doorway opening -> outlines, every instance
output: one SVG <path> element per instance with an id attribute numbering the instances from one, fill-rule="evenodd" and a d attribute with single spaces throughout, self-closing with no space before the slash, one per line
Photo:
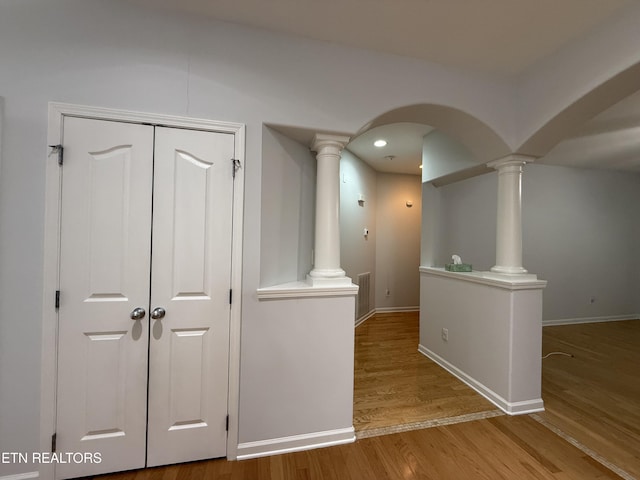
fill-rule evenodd
<path id="1" fill-rule="evenodd" d="M 428 308 L 420 303 L 420 266 L 443 261 L 444 250 L 435 248 L 438 233 L 428 225 L 425 232 L 424 202 L 434 198 L 432 194 L 421 196 L 424 188 L 434 189 L 458 178 L 462 169 L 472 176 L 489 170 L 480 162 L 486 155 L 488 159 L 507 148 L 485 124 L 481 127 L 489 141 L 474 156 L 469 150 L 478 140 L 470 137 L 467 127 L 480 122 L 461 112 L 435 105 L 416 105 L 395 110 L 382 115 L 363 128 L 363 132 L 350 141 L 341 157 L 341 264 L 355 283 L 365 280 L 357 301 L 354 366 L 354 427 L 359 438 L 498 415 L 503 413 L 479 394 L 419 352 L 420 311 Z M 392 182 L 397 187 L 392 194 L 379 195 L 380 186 L 388 191 Z M 452 112 L 460 118 L 457 127 L 450 122 Z M 388 181 L 407 176 L 408 183 Z M 455 136 L 458 126 L 464 133 Z"/>

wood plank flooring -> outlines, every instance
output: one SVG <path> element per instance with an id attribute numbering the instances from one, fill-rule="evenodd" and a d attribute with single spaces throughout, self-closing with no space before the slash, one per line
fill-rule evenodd
<path id="1" fill-rule="evenodd" d="M 543 354 L 558 351 L 569 353 L 574 357 L 556 355 L 543 359 L 543 377 L 542 388 L 546 411 L 540 414 L 542 418 L 635 477 L 640 479 L 640 320 L 547 327 L 543 328 Z"/>
<path id="2" fill-rule="evenodd" d="M 529 416 L 503 416 L 361 439 L 352 444 L 235 462 L 222 459 L 141 470 L 99 477 L 103 480 L 381 480 L 419 479 L 426 480 L 491 479 L 586 480 L 623 478 L 596 461 Z M 545 353 L 556 350 L 569 351 L 576 357 L 553 356 L 543 361 L 543 395 L 548 412 L 539 415 L 545 423 L 553 423 L 591 449 L 601 448 L 599 454 L 639 478 L 640 397 L 638 377 L 640 325 L 639 321 L 615 324 L 545 328 L 543 346 Z M 356 330 L 356 422 L 361 432 L 378 426 L 443 416 L 457 416 L 495 407 L 417 352 L 417 314 L 389 315 L 368 321 Z M 393 344 L 415 357 L 411 359 L 392 348 Z M 432 407 L 419 414 L 419 403 L 427 403 Z"/>
<path id="3" fill-rule="evenodd" d="M 394 426 L 420 423 L 442 418 L 463 417 L 482 412 L 499 412 L 494 405 L 429 359 L 418 352 L 419 334 L 419 312 L 377 314 L 356 328 L 354 387 L 354 428 L 363 437 L 363 432 Z"/>
<path id="4" fill-rule="evenodd" d="M 333 480 L 406 480 L 410 479 L 433 480 L 496 480 L 501 479 L 516 480 L 587 480 L 621 478 L 600 465 L 535 421 L 525 416 L 517 417 L 502 416 L 489 419 L 359 440 L 353 444 L 236 462 L 216 460 L 149 469 L 100 477 L 103 480 Z"/>

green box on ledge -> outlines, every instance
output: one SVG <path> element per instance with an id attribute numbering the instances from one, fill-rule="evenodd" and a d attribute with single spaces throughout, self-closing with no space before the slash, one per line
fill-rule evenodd
<path id="1" fill-rule="evenodd" d="M 452 264 L 445 264 L 445 269 L 446 271 L 457 272 L 471 272 L 472 270 L 472 265 L 463 263 L 459 264 L 454 264 L 450 263 Z"/>

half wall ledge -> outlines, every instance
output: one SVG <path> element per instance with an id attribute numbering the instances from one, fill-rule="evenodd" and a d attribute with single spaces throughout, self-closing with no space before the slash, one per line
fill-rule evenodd
<path id="1" fill-rule="evenodd" d="M 423 266 L 420 270 L 420 351 L 488 399 L 508 414 L 514 415 L 539 411 L 545 408 L 541 397 L 542 337 L 542 293 L 547 283 L 532 274 L 508 274 L 492 272 L 450 272 L 443 269 Z"/>
<path id="2" fill-rule="evenodd" d="M 547 284 L 547 280 L 539 280 L 535 274 L 503 274 L 490 271 L 454 272 L 447 271 L 443 268 L 434 267 L 420 266 L 419 269 L 421 273 L 437 276 L 453 278 L 458 280 L 481 284 L 511 290 L 520 290 L 541 289 L 545 288 Z"/>
<path id="3" fill-rule="evenodd" d="M 314 297 L 324 297 L 357 296 L 359 286 L 354 284 L 344 285 L 337 285 L 333 286 L 329 285 L 313 286 L 304 281 L 296 281 L 283 284 L 267 287 L 257 289 L 257 296 L 259 300 Z"/>

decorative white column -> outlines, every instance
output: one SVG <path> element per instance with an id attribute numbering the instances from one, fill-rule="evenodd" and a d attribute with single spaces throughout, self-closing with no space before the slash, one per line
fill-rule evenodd
<path id="1" fill-rule="evenodd" d="M 340 228 L 339 223 L 340 193 L 339 174 L 341 151 L 349 141 L 349 137 L 321 134 L 316 134 L 311 145 L 311 150 L 317 152 L 316 207 L 315 229 L 314 266 L 307 279 L 312 286 L 324 286 L 351 285 L 351 279 L 346 276 L 345 272 L 340 266 Z"/>
<path id="2" fill-rule="evenodd" d="M 498 170 L 497 230 L 496 243 L 496 265 L 490 270 L 497 273 L 516 275 L 521 274 L 526 274 L 527 270 L 523 268 L 522 261 L 521 181 L 524 164 L 533 162 L 536 158 L 527 156 L 514 154 L 488 163 L 487 165 Z"/>

